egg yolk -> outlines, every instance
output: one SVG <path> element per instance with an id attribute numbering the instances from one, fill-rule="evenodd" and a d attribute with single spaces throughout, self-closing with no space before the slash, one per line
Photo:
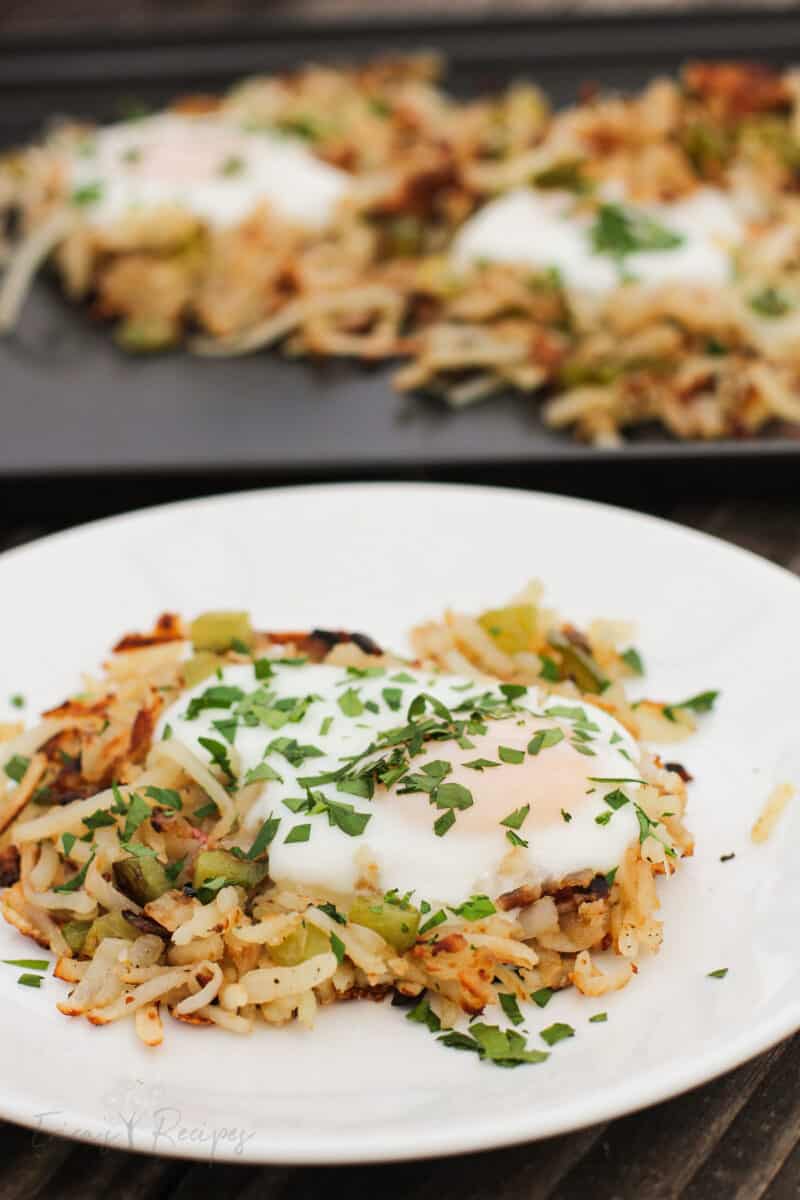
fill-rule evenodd
<path id="1" fill-rule="evenodd" d="M 412 760 L 411 773 L 419 773 L 425 765 L 435 761 L 447 762 L 451 768 L 441 782 L 460 784 L 472 794 L 473 804 L 456 812 L 459 831 L 478 833 L 497 830 L 501 822 L 518 808 L 530 805 L 523 832 L 563 823 L 562 809 L 572 814 L 586 803 L 588 795 L 599 787 L 589 777 L 606 775 L 602 758 L 581 753 L 570 740 L 575 735 L 572 726 L 547 718 L 529 717 L 522 722 L 517 717 L 490 721 L 484 734 L 470 735 L 471 748 L 463 749 L 455 740 L 439 743 L 437 748 L 426 747 L 426 753 Z M 375 801 L 391 804 L 395 812 L 409 823 L 430 825 L 433 807 L 426 792 L 402 793 L 402 779 L 388 794 L 384 788 L 376 792 Z M 535 755 L 527 750 L 536 733 L 556 729 L 564 735 L 556 744 L 542 746 Z M 521 754 L 521 761 L 503 761 Z"/>

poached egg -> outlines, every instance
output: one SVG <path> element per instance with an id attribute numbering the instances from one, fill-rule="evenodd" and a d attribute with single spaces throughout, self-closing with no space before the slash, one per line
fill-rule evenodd
<path id="1" fill-rule="evenodd" d="M 639 749 L 624 727 L 600 707 L 520 686 L 496 685 L 406 668 L 354 668 L 274 661 L 257 678 L 253 664 L 227 666 L 218 680 L 207 681 L 181 696 L 163 715 L 159 726 L 209 764 L 209 740 L 222 747 L 239 786 L 256 779 L 262 791 L 248 813 L 246 834 L 253 838 L 266 818 L 280 819 L 269 849 L 270 875 L 277 884 L 333 899 L 350 896 L 359 889 L 413 891 L 417 898 L 454 905 L 475 894 L 499 895 L 523 884 L 549 884 L 586 868 L 605 873 L 613 869 L 639 833 L 634 801 L 639 785 Z M 379 763 L 370 786 L 365 774 Z"/>
<path id="2" fill-rule="evenodd" d="M 572 192 L 527 187 L 515 189 L 486 204 L 464 224 L 455 238 L 452 254 L 457 267 L 484 261 L 526 266 L 541 270 L 556 268 L 567 287 L 598 293 L 608 292 L 620 283 L 620 270 L 612 257 L 594 250 L 592 232 L 595 216 L 579 207 Z M 634 252 L 625 256 L 625 275 L 649 286 L 672 282 L 721 285 L 731 280 L 732 253 L 744 238 L 744 226 L 730 198 L 718 188 L 704 187 L 678 202 L 640 206 L 623 205 L 623 211 L 652 222 L 676 237 L 668 248 Z M 609 190 L 608 203 L 616 203 L 618 197 Z"/>
<path id="3" fill-rule="evenodd" d="M 243 221 L 265 200 L 284 218 L 311 229 L 326 227 L 350 184 L 349 175 L 315 157 L 300 139 L 260 130 L 248 130 L 229 118 L 216 115 L 190 116 L 177 113 L 165 113 L 101 127 L 71 151 L 64 164 L 72 201 L 80 205 L 90 225 L 109 226 L 135 211 L 178 205 L 215 228 L 226 228 Z"/>

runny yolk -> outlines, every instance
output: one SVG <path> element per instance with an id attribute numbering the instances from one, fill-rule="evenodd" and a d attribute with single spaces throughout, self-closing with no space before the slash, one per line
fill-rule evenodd
<path id="1" fill-rule="evenodd" d="M 412 762 L 411 771 L 417 774 L 426 763 L 446 760 L 452 767 L 443 782 L 460 784 L 472 794 L 474 804 L 456 812 L 458 831 L 475 833 L 497 830 L 502 820 L 517 809 L 530 805 L 522 833 L 526 835 L 534 828 L 563 823 L 562 809 L 573 814 L 587 801 L 589 793 L 604 785 L 590 782 L 589 776 L 606 776 L 613 770 L 619 773 L 619 762 L 609 765 L 607 738 L 599 734 L 595 756 L 583 755 L 570 744 L 575 729 L 567 722 L 530 716 L 522 726 L 516 718 L 489 721 L 486 734 L 470 735 L 471 749 L 462 749 L 455 740 L 435 744 Z M 385 791 L 376 793 L 376 801 L 391 804 L 405 822 L 430 824 L 432 814 L 436 812 L 425 792 L 401 794 L 402 780 L 388 796 Z M 535 755 L 528 752 L 528 745 L 538 731 L 559 728 L 565 736 L 556 744 L 543 748 Z M 523 752 L 522 762 L 504 762 L 500 755 L 501 748 Z M 466 765 L 482 759 L 497 764 L 480 770 Z"/>

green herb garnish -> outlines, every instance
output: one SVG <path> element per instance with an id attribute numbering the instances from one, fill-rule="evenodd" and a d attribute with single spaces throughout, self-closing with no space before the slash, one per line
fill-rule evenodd
<path id="1" fill-rule="evenodd" d="M 563 1022 L 556 1022 L 545 1029 L 540 1031 L 540 1036 L 548 1045 L 552 1046 L 563 1040 L 573 1037 L 575 1035 L 575 1031 L 573 1027 Z"/>

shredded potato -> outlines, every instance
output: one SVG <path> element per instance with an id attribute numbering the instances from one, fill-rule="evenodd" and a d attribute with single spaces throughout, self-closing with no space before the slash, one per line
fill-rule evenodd
<path id="1" fill-rule="evenodd" d="M 769 839 L 788 804 L 795 797 L 796 789 L 792 784 L 783 783 L 776 786 L 771 792 L 763 809 L 751 830 L 751 839 L 754 843 L 761 844 Z"/>
<path id="2" fill-rule="evenodd" d="M 800 119 L 800 94 L 794 73 L 745 63 L 688 65 L 679 80 L 659 78 L 633 96 L 595 95 L 555 112 L 535 85 L 520 82 L 481 100 L 457 101 L 439 85 L 440 63 L 425 55 L 346 67 L 311 66 L 289 74 L 249 79 L 219 97 L 177 102 L 173 112 L 214 114 L 248 127 L 276 130 L 350 176 L 346 195 L 326 227 L 306 230 L 262 202 L 232 228 L 218 228 L 176 204 L 129 212 L 109 223 L 92 222 L 91 207 L 73 203 L 64 159 L 87 141 L 86 125 L 62 123 L 39 143 L 0 158 L 0 215 L 14 215 L 20 238 L 0 245 L 5 274 L 0 290 L 0 332 L 13 328 L 37 269 L 51 256 L 73 301 L 93 297 L 93 312 L 116 321 L 115 338 L 129 352 L 153 352 L 186 341 L 193 353 L 213 358 L 276 348 L 288 356 L 349 356 L 365 361 L 405 359 L 394 385 L 440 396 L 455 409 L 513 390 L 542 398 L 544 422 L 600 446 L 615 447 L 630 427 L 658 422 L 675 438 L 702 440 L 753 435 L 771 422 L 800 424 L 800 230 L 796 208 L 796 142 Z M 651 287 L 620 270 L 620 283 L 601 299 L 541 265 L 460 261 L 451 249 L 463 222 L 498 195 L 531 185 L 573 197 L 581 211 L 597 219 L 612 193 L 623 195 L 626 205 L 670 205 L 713 187 L 733 202 L 745 230 L 728 283 L 679 281 Z M 624 238 L 616 263 L 624 268 Z"/>
<path id="3" fill-rule="evenodd" d="M 662 938 L 656 875 L 672 875 L 694 844 L 683 824 L 687 792 L 682 776 L 644 752 L 637 804 L 642 837 L 630 844 L 618 868 L 604 876 L 590 867 L 564 879 L 524 881 L 469 917 L 450 907 L 426 929 L 411 902 L 403 940 L 395 942 L 391 922 L 370 927 L 342 900 L 275 883 L 269 877 L 266 849 L 245 854 L 239 836 L 254 797 L 254 786 L 238 779 L 239 762 L 232 753 L 225 783 L 176 737 L 152 741 L 163 695 L 178 697 L 186 687 L 185 635 L 180 619 L 165 613 L 151 634 L 129 635 L 116 647 L 107 676 L 92 681 L 82 700 L 68 700 L 28 735 L 15 732 L 7 762 L 19 756 L 0 804 L 15 812 L 6 835 L 19 875 L 0 895 L 0 912 L 11 925 L 58 956 L 54 975 L 73 988 L 60 1011 L 99 1026 L 129 1018 L 142 1044 L 155 1048 L 164 1040 L 163 1012 L 191 1026 L 248 1034 L 257 1023 L 313 1025 L 319 1006 L 367 995 L 380 998 L 393 991 L 417 1001 L 427 996 L 444 1029 L 455 1026 L 462 1014 L 481 1014 L 509 994 L 524 1002 L 535 990 L 570 986 L 594 997 L 627 985 L 642 954 L 657 952 Z M 449 612 L 411 632 L 420 667 L 429 671 L 463 669 L 474 679 L 540 686 L 546 662 L 551 693 L 573 702 L 584 695 L 640 736 L 643 722 L 687 734 L 696 721 L 690 705 L 704 712 L 713 702 L 712 692 L 678 706 L 649 700 L 631 708 L 623 686 L 630 675 L 629 626 L 601 620 L 582 633 L 543 605 L 541 585 L 533 583 L 504 607 L 475 615 Z M 253 657 L 305 656 L 359 671 L 378 663 L 394 667 L 402 661 L 343 635 L 272 635 L 251 633 Z M 354 903 L 381 897 L 375 855 L 364 845 L 352 849 L 360 878 Z M 526 869 L 526 858 L 512 846 L 500 866 L 510 877 Z M 759 829 L 774 823 L 789 795 L 785 788 L 773 797 Z M 212 655 L 213 664 L 250 661 L 238 646 Z M 195 873 L 201 858 L 223 864 L 226 874 Z M 43 813 L 32 793 L 44 786 L 51 807 Z"/>

